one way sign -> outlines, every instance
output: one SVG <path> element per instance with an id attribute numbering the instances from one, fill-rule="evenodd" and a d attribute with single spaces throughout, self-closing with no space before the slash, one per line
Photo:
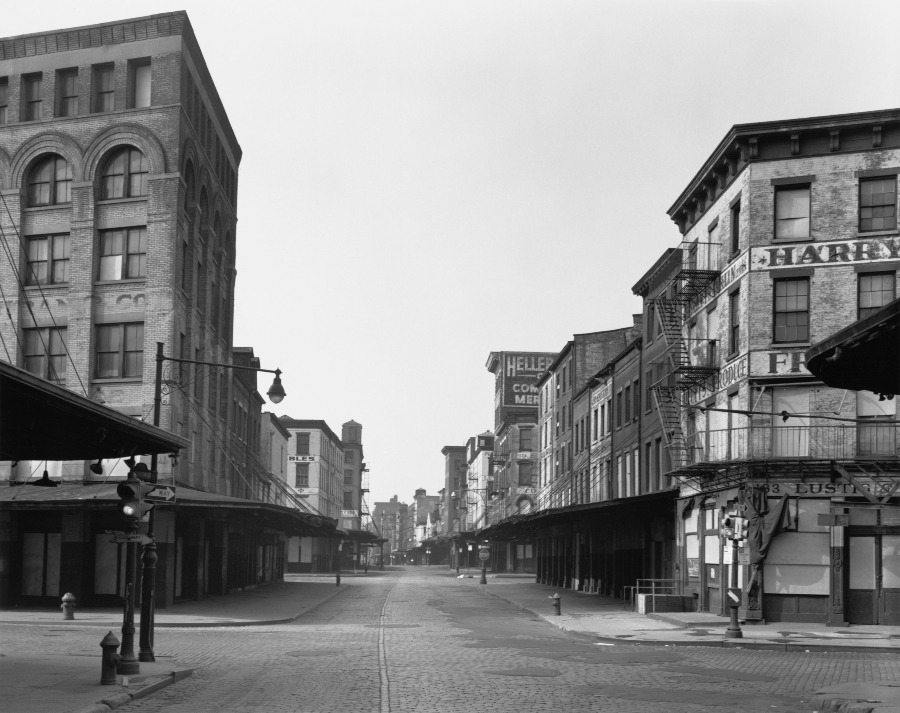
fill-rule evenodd
<path id="1" fill-rule="evenodd" d="M 173 503 L 176 499 L 176 486 L 158 486 L 157 488 L 145 496 L 145 500 L 155 502 L 160 502 Z"/>
<path id="2" fill-rule="evenodd" d="M 729 606 L 735 606 L 740 605 L 742 597 L 742 590 L 739 588 L 729 588 L 727 594 L 729 601 Z"/>

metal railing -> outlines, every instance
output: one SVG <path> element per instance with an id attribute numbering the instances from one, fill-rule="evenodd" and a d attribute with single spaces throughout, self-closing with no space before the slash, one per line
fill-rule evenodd
<path id="1" fill-rule="evenodd" d="M 873 421 L 869 423 L 846 426 L 812 425 L 795 426 L 785 425 L 758 426 L 706 431 L 687 435 L 686 440 L 689 450 L 689 464 L 709 463 L 738 460 L 785 459 L 853 460 L 871 458 L 900 460 L 898 449 L 900 442 L 900 423 L 893 421 Z"/>
<path id="2" fill-rule="evenodd" d="M 636 584 L 624 587 L 623 605 L 632 611 L 636 611 L 639 594 L 651 594 L 651 614 L 656 612 L 656 595 L 683 595 L 685 583 L 681 580 L 661 578 L 642 578 L 636 580 Z"/>

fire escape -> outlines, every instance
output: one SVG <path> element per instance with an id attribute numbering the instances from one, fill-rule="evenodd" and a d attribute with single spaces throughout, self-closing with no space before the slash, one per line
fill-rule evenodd
<path id="1" fill-rule="evenodd" d="M 665 286 L 651 301 L 660 322 L 667 349 L 668 373 L 651 386 L 662 427 L 673 470 L 677 471 L 693 462 L 692 445 L 684 432 L 681 419 L 682 412 L 687 404 L 686 393 L 702 383 L 718 371 L 714 350 L 710 344 L 702 357 L 692 356 L 692 342 L 685 332 L 685 322 L 693 307 L 701 302 L 704 296 L 713 292 L 719 277 L 717 243 L 692 242 L 681 244 L 682 265 Z"/>

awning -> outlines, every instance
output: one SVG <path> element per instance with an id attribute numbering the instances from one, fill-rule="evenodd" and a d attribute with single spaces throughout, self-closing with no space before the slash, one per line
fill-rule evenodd
<path id="1" fill-rule="evenodd" d="M 94 402 L 67 389 L 37 377 L 5 362 L 0 361 L 0 461 L 37 460 L 87 460 L 131 457 L 137 455 L 175 453 L 189 446 L 189 442 L 183 438 Z"/>
<path id="2" fill-rule="evenodd" d="M 864 390 L 886 395 L 900 395 L 900 299 L 896 299 L 875 313 L 846 327 L 827 339 L 809 348 L 806 353 L 806 368 L 831 387 L 854 390 Z"/>
<path id="3" fill-rule="evenodd" d="M 335 521 L 323 516 L 310 514 L 297 509 L 196 490 L 178 485 L 176 500 L 172 503 L 156 503 L 158 509 L 171 509 L 195 514 L 222 513 L 238 513 L 265 518 L 265 525 L 295 536 L 330 536 L 334 531 Z M 120 501 L 116 491 L 118 481 L 104 483 L 62 483 L 56 488 L 37 488 L 24 485 L 0 488 L 0 510 L 114 510 Z"/>
<path id="4" fill-rule="evenodd" d="M 620 508 L 645 507 L 648 503 L 674 501 L 678 495 L 678 488 L 611 500 L 573 505 L 514 515 L 477 532 L 478 539 L 507 539 L 533 537 L 537 528 L 562 523 L 570 523 L 582 516 L 590 516 L 612 508 Z"/>

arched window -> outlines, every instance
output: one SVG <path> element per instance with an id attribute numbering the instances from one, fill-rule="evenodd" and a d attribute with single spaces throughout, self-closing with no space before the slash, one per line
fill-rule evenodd
<path id="1" fill-rule="evenodd" d="M 111 199 L 147 196 L 147 176 L 149 172 L 149 167 L 147 159 L 138 149 L 126 147 L 115 152 L 106 163 L 102 175 L 101 200 Z"/>
<path id="2" fill-rule="evenodd" d="M 69 203 L 71 199 L 72 168 L 65 159 L 58 155 L 50 155 L 38 162 L 30 173 L 28 188 L 27 203 L 29 207 Z"/>

